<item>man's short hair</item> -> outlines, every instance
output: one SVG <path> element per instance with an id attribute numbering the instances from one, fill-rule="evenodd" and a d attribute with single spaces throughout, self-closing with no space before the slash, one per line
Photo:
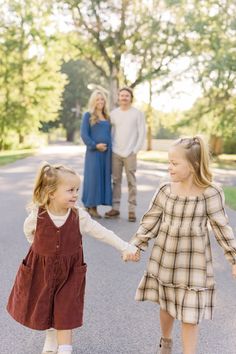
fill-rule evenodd
<path id="1" fill-rule="evenodd" d="M 123 91 L 126 91 L 130 93 L 131 97 L 132 101 L 133 100 L 133 96 L 134 98 L 133 93 L 133 92 L 132 88 L 128 87 L 129 86 L 125 86 L 119 89 L 119 93 Z"/>

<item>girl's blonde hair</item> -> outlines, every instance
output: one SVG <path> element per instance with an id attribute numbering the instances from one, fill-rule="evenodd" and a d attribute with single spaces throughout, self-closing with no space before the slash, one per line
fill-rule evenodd
<path id="1" fill-rule="evenodd" d="M 35 185 L 34 187 L 32 200 L 33 204 L 37 206 L 46 208 L 49 204 L 50 200 L 50 194 L 54 193 L 57 189 L 58 185 L 65 176 L 69 174 L 75 176 L 79 177 L 79 175 L 72 169 L 68 167 L 61 165 L 52 165 L 47 162 L 44 162 L 39 170 L 35 180 Z"/>
<path id="2" fill-rule="evenodd" d="M 194 171 L 194 182 L 198 187 L 204 188 L 210 185 L 212 181 L 212 174 L 210 170 L 210 157 L 208 145 L 205 141 L 201 135 L 197 135 L 191 138 L 181 138 L 177 140 L 174 144 L 174 146 L 180 146 L 184 149 L 187 159 L 191 165 Z"/>
<path id="3" fill-rule="evenodd" d="M 109 120 L 108 105 L 107 98 L 103 91 L 101 90 L 95 90 L 90 97 L 88 105 L 88 109 L 91 115 L 90 120 L 90 124 L 93 125 L 99 122 L 99 118 L 96 111 L 96 100 L 99 94 L 104 100 L 104 106 L 102 111 L 103 115 L 106 120 Z"/>

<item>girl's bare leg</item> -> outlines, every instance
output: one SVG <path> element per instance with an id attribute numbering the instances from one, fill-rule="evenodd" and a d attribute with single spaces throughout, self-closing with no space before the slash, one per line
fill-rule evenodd
<path id="1" fill-rule="evenodd" d="M 61 345 L 66 344 L 71 345 L 72 343 L 72 330 L 58 330 L 57 333 L 58 345 Z"/>
<path id="2" fill-rule="evenodd" d="M 58 353 L 64 354 L 68 354 L 72 353 L 72 330 L 59 330 L 57 331 L 58 347 Z"/>
<path id="3" fill-rule="evenodd" d="M 182 335 L 183 349 L 183 353 L 186 354 L 196 354 L 197 341 L 198 337 L 198 325 L 196 325 L 188 323 L 182 323 Z"/>
<path id="4" fill-rule="evenodd" d="M 174 318 L 171 316 L 165 311 L 161 309 L 160 310 L 160 323 L 162 335 L 163 338 L 171 338 L 172 331 L 174 322 Z"/>

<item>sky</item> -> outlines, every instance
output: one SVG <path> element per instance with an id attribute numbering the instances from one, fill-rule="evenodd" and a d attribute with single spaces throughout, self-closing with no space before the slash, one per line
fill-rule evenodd
<path id="1" fill-rule="evenodd" d="M 171 89 L 167 92 L 163 92 L 162 94 L 158 95 L 153 94 L 152 105 L 157 110 L 164 112 L 179 111 L 183 111 L 191 108 L 197 98 L 201 96 L 201 92 L 200 87 L 193 83 L 191 79 L 185 79 L 181 81 L 176 81 Z M 138 86 L 135 90 L 135 99 L 139 102 L 148 103 L 149 99 L 149 94 L 148 83 L 146 83 Z"/>
<path id="2" fill-rule="evenodd" d="M 153 80 L 153 93 L 152 104 L 154 108 L 160 111 L 166 112 L 177 111 L 183 111 L 191 108 L 197 98 L 201 96 L 201 90 L 200 86 L 193 82 L 193 80 L 191 77 L 191 70 L 189 70 L 189 66 L 191 69 L 191 64 L 190 59 L 186 57 L 186 58 L 177 59 L 170 68 L 174 78 L 178 75 L 178 79 L 173 79 L 173 85 L 169 89 L 164 92 L 160 94 L 155 94 L 155 87 L 161 86 L 162 83 L 157 81 Z M 136 88 L 134 92 L 136 101 L 140 102 L 149 103 L 149 85 L 146 81 L 146 83 L 141 84 Z M 134 64 L 126 66 L 129 68 L 125 72 L 126 76 L 131 82 L 135 80 L 135 77 L 137 69 Z M 188 73 L 183 76 L 182 72 L 188 69 Z"/>

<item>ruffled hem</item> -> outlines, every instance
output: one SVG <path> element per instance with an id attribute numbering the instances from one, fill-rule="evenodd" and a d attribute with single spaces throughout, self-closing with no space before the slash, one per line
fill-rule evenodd
<path id="1" fill-rule="evenodd" d="M 146 273 L 141 280 L 135 296 L 135 300 L 140 301 L 152 301 L 157 303 L 160 305 L 161 309 L 169 313 L 172 317 L 185 323 L 198 324 L 204 319 L 212 319 L 213 315 L 213 310 L 215 302 L 215 288 L 191 288 L 182 285 L 164 284 L 156 277 Z"/>

